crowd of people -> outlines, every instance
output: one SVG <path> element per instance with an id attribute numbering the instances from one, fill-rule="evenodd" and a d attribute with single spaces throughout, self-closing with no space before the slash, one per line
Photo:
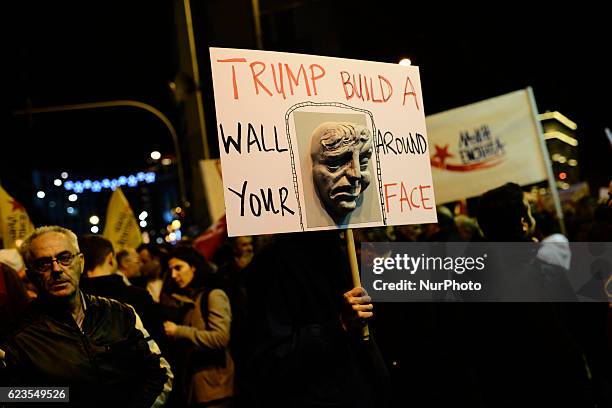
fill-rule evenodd
<path id="1" fill-rule="evenodd" d="M 341 230 L 230 239 L 208 260 L 186 240 L 174 246 L 148 244 L 116 251 L 108 240 L 98 235 L 76 236 L 72 231 L 56 226 L 38 228 L 17 250 L 0 250 L 0 384 L 36 386 L 70 386 L 70 401 L 77 406 L 335 407 L 438 406 L 495 407 L 612 407 L 612 325 L 608 303 L 373 303 L 365 290 L 352 284 Z M 456 214 L 453 206 L 439 206 L 438 223 L 355 230 L 356 242 L 525 241 L 566 238 L 560 232 L 558 221 L 530 205 L 519 185 L 508 183 L 481 196 L 473 214 Z M 567 220 L 568 240 L 611 241 L 612 202 L 599 204 L 584 202 Z M 549 260 L 515 259 L 516 268 L 536 274 L 548 273 L 543 265 L 563 263 Z M 372 335 L 367 339 L 361 334 L 368 323 Z M 612 295 L 612 277 L 603 283 Z"/>

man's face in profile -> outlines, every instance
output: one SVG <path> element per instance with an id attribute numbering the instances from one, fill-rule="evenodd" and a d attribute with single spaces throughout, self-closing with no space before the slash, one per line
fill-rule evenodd
<path id="1" fill-rule="evenodd" d="M 139 276 L 141 272 L 142 263 L 139 255 L 134 248 L 128 248 L 128 255 L 123 258 L 119 267 L 124 274 L 129 278 L 133 278 Z"/>
<path id="2" fill-rule="evenodd" d="M 161 266 L 159 258 L 154 256 L 150 253 L 148 249 L 144 248 L 139 253 L 141 261 L 141 274 L 148 278 L 158 278 L 161 272 Z"/>
<path id="3" fill-rule="evenodd" d="M 522 220 L 524 227 L 525 236 L 529 238 L 534 234 L 535 230 L 536 222 L 532 214 L 531 209 L 531 205 L 526 194 L 524 194 L 523 199 L 523 203 L 526 208 L 527 214 L 527 219 Z"/>
<path id="4" fill-rule="evenodd" d="M 328 122 L 320 125 L 313 133 L 311 141 L 311 155 L 313 166 L 313 180 L 320 200 L 331 217 L 337 222 L 354 210 L 358 205 L 357 200 L 370 183 L 370 173 L 368 167 L 372 152 L 371 134 L 367 128 L 358 124 L 342 122 Z"/>

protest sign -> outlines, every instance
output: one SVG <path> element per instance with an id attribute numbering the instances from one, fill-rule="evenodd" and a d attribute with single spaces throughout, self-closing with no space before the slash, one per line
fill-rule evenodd
<path id="1" fill-rule="evenodd" d="M 417 67 L 316 56 L 237 49 L 210 48 L 211 59 L 228 231 L 230 236 L 435 222 L 436 214 L 419 72 Z"/>
<path id="2" fill-rule="evenodd" d="M 441 204 L 480 195 L 488 190 L 509 182 L 525 185 L 547 180 L 546 156 L 538 129 L 538 124 L 532 107 L 528 90 L 522 90 L 426 117 L 429 141 L 431 145 L 431 157 L 432 171 L 437 202 Z"/>

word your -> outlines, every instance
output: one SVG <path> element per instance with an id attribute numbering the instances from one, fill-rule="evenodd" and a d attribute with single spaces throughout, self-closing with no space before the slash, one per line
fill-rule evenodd
<path id="1" fill-rule="evenodd" d="M 402 180 L 399 184 L 399 195 L 393 192 L 398 190 L 398 183 L 390 183 L 384 184 L 385 207 L 388 214 L 391 210 L 392 204 L 394 202 L 399 202 L 400 212 L 404 213 L 404 207 L 407 207 L 409 211 L 416 209 L 432 210 L 434 206 L 427 206 L 427 202 L 432 200 L 431 196 L 426 196 L 426 191 L 431 189 L 431 185 L 421 185 L 407 188 Z M 396 197 L 397 198 L 390 203 L 390 199 Z"/>
<path id="2" fill-rule="evenodd" d="M 260 61 L 253 61 L 249 63 L 246 58 L 230 58 L 228 59 L 220 59 L 216 62 L 225 63 L 230 63 L 232 71 L 233 96 L 235 100 L 239 100 L 239 89 L 236 72 L 237 64 L 248 64 L 250 71 L 250 78 L 255 90 L 256 95 L 265 94 L 271 97 L 275 94 L 282 95 L 283 99 L 287 99 L 287 86 L 292 97 L 299 89 L 302 94 L 309 96 L 318 95 L 317 86 L 317 82 L 325 76 L 325 69 L 318 64 L 311 64 L 306 67 L 302 64 L 292 67 L 286 63 L 270 63 L 269 65 Z"/>
<path id="3" fill-rule="evenodd" d="M 274 126 L 274 147 L 267 147 L 263 123 L 259 128 L 259 135 L 257 132 L 255 126 L 248 122 L 247 129 L 247 136 L 245 141 L 246 145 L 246 153 L 251 153 L 252 146 L 256 146 L 256 149 L 261 152 L 276 152 L 280 153 L 288 151 L 288 149 L 279 146 L 278 134 L 277 131 L 276 126 Z M 222 124 L 219 124 L 219 128 L 224 150 L 228 155 L 231 147 L 240 155 L 243 151 L 243 139 L 242 124 L 238 121 L 237 128 L 237 133 L 235 138 L 228 134 L 227 137 Z M 270 142 L 268 142 L 268 146 L 270 146 Z"/>
<path id="4" fill-rule="evenodd" d="M 458 274 L 462 274 L 466 271 L 477 270 L 481 271 L 485 268 L 484 259 L 488 256 L 485 254 L 481 257 L 454 257 L 426 256 L 422 253 L 420 257 L 413 257 L 406 254 L 396 254 L 396 257 L 377 257 L 373 259 L 373 268 L 372 270 L 374 274 L 381 274 L 387 270 L 403 270 L 408 271 L 412 275 L 421 270 L 438 270 L 453 271 Z"/>
<path id="5" fill-rule="evenodd" d="M 280 201 L 280 205 L 275 206 L 272 188 L 263 189 L 259 188 L 259 195 L 255 193 L 249 192 L 248 197 L 248 201 L 251 214 L 257 217 L 262 216 L 262 210 L 267 213 L 280 214 L 284 217 L 286 212 L 287 212 L 294 216 L 294 211 L 285 205 L 288 195 L 289 190 L 285 187 L 278 188 L 278 200 Z M 244 181 L 240 192 L 228 187 L 228 189 L 239 197 L 241 202 L 241 207 L 240 216 L 245 217 L 245 212 L 247 197 L 247 181 Z"/>
<path id="6" fill-rule="evenodd" d="M 379 152 L 381 147 L 384 155 L 392 153 L 396 155 L 403 154 L 425 154 L 427 150 L 427 142 L 424 136 L 418 133 L 416 133 L 414 137 L 410 132 L 407 137 L 399 138 L 394 136 L 391 132 L 387 131 L 383 133 L 378 129 L 376 140 L 376 148 Z"/>

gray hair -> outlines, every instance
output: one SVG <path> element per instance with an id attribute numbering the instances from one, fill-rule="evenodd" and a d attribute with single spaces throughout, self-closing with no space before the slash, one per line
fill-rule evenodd
<path id="1" fill-rule="evenodd" d="M 39 237 L 48 233 L 58 233 L 62 234 L 67 237 L 70 242 L 78 252 L 79 251 L 78 238 L 71 230 L 60 226 L 43 226 L 38 228 L 37 228 L 27 237 L 19 248 L 19 251 L 24 261 L 25 265 L 29 267 L 31 264 L 33 256 L 31 252 L 31 245 L 34 240 Z"/>

